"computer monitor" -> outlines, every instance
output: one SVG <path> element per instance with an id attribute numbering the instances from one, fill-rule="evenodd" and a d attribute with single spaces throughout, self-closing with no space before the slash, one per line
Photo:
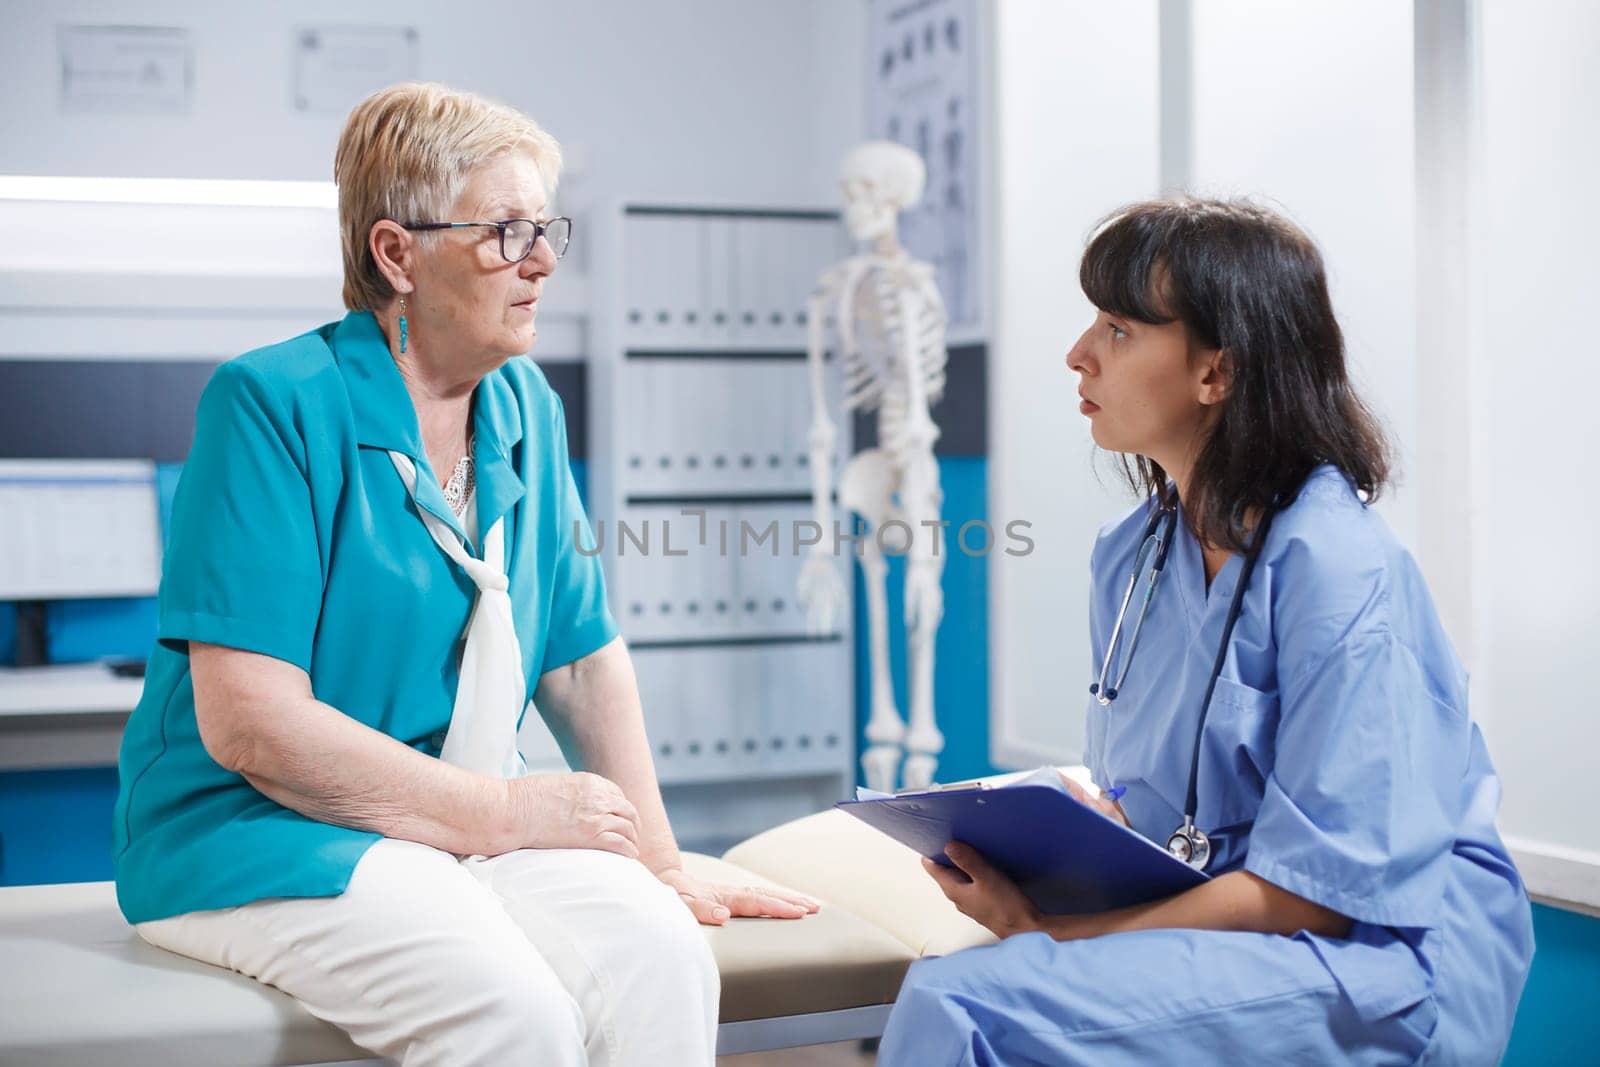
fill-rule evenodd
<path id="1" fill-rule="evenodd" d="M 158 589 L 161 570 L 161 541 L 158 492 L 153 461 L 0 460 L 0 600 L 18 601 L 17 665 L 32 666 L 49 662 L 44 623 L 44 601 L 61 599 L 152 596 Z"/>

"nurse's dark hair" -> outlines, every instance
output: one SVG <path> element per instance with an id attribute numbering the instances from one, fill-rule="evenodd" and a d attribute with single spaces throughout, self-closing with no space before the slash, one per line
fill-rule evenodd
<path id="1" fill-rule="evenodd" d="M 1182 321 L 1192 341 L 1223 353 L 1228 392 L 1191 473 L 1184 516 L 1203 542 L 1236 551 L 1246 548 L 1252 517 L 1265 507 L 1288 505 L 1315 466 L 1331 463 L 1368 500 L 1376 498 L 1390 475 L 1390 447 L 1378 420 L 1355 392 L 1348 378 L 1342 334 L 1332 308 L 1322 259 L 1311 238 L 1281 214 L 1246 201 L 1182 197 L 1135 203 L 1108 216 L 1097 226 L 1080 263 L 1080 283 L 1090 302 L 1107 313 L 1155 325 Z M 1168 474 L 1147 457 L 1122 455 L 1123 470 L 1134 490 L 1165 499 Z"/>

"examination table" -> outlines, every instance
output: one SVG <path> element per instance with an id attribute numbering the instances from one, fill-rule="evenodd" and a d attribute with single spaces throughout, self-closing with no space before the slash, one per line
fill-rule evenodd
<path id="1" fill-rule="evenodd" d="M 0 888 L 0 1064 L 252 1067 L 377 1061 L 332 1026 L 312 1017 L 283 993 L 231 972 L 178 957 L 143 943 L 121 917 L 110 882 Z M 800 920 L 735 919 L 722 928 L 703 927 L 720 967 L 722 986 L 718 1053 L 727 1054 L 879 1035 L 908 966 L 916 959 L 993 941 L 992 934 L 957 912 L 922 869 L 916 854 L 840 811 L 826 811 L 772 829 L 736 845 L 721 859 L 687 852 L 684 863 L 696 876 L 735 883 L 776 882 L 823 900 L 822 911 Z"/>

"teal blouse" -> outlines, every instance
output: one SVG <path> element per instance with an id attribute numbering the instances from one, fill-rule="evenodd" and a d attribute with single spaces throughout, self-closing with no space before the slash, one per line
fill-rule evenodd
<path id="1" fill-rule="evenodd" d="M 113 836 L 118 903 L 131 923 L 273 898 L 339 895 L 363 853 L 380 835 L 322 823 L 277 804 L 212 759 L 199 739 L 187 650 L 190 639 L 270 655 L 306 670 L 317 700 L 435 757 L 451 717 L 458 673 L 459 641 L 475 599 L 475 587 L 432 541 L 415 508 L 424 507 L 461 533 L 424 455 L 415 411 L 374 316 L 361 311 L 294 339 L 245 354 L 219 367 L 200 400 L 195 437 L 174 501 L 159 595 L 159 630 L 142 697 L 124 732 Z M 570 469 L 562 403 L 532 361 L 515 358 L 480 382 L 473 400 L 478 530 L 503 518 L 510 593 L 531 696 L 540 674 L 592 653 L 616 637 L 597 556 L 579 553 L 575 538 L 594 544 Z M 418 501 L 412 503 L 386 451 L 409 455 L 419 466 Z"/>

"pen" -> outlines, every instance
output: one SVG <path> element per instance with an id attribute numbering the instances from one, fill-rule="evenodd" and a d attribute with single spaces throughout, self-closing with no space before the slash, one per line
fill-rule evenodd
<path id="1" fill-rule="evenodd" d="M 1101 793 L 1101 799 L 1108 800 L 1114 802 L 1118 801 L 1126 793 L 1126 786 L 1122 785 L 1116 785 Z"/>

